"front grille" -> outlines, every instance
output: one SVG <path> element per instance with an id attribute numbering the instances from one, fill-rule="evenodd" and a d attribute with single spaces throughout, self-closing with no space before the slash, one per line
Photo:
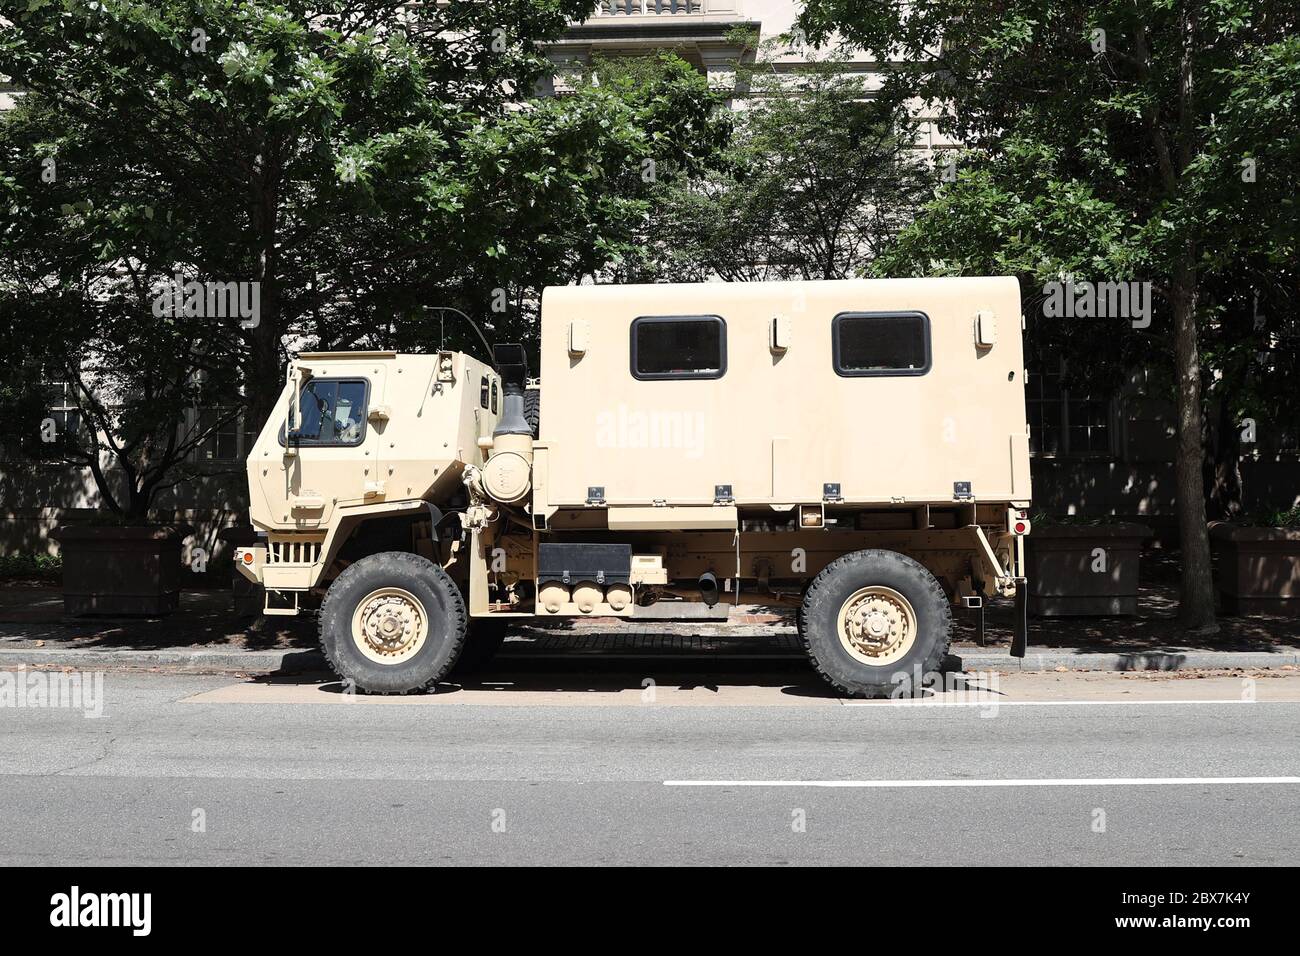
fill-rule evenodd
<path id="1" fill-rule="evenodd" d="M 324 538 L 289 537 L 289 538 L 271 538 L 268 543 L 268 564 L 277 565 L 313 565 L 319 561 Z"/>

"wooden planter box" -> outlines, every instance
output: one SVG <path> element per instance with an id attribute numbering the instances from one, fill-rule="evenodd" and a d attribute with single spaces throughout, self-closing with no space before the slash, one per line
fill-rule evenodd
<path id="1" fill-rule="evenodd" d="M 1222 609 L 1227 614 L 1266 613 L 1300 615 L 1300 530 L 1237 526 L 1222 522 L 1213 522 L 1210 527 L 1211 543 L 1217 559 L 1217 583 Z"/>
<path id="2" fill-rule="evenodd" d="M 1136 615 L 1139 565 L 1142 544 L 1151 534 L 1150 528 L 1137 524 L 1120 523 L 1099 526 L 1053 525 L 1035 527 L 1026 541 L 1027 574 L 1029 587 L 1028 612 L 1040 616 Z M 1099 557 L 1104 559 L 1104 570 L 1093 570 L 1102 566 Z"/>
<path id="3" fill-rule="evenodd" d="M 113 615 L 162 615 L 178 609 L 182 568 L 181 541 L 192 530 L 183 526 L 131 527 L 88 526 L 64 526 L 51 534 L 59 541 L 63 564 L 64 612 L 70 615 L 106 614 Z"/>

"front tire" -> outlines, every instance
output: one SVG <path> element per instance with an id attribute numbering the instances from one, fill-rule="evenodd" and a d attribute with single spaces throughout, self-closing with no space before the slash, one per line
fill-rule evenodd
<path id="1" fill-rule="evenodd" d="M 429 689 L 448 673 L 462 651 L 467 631 L 467 614 L 461 591 L 443 568 L 421 556 L 404 552 L 384 552 L 363 557 L 341 573 L 329 587 L 320 612 L 320 643 L 328 661 L 338 676 L 366 693 L 401 694 Z"/>
<path id="2" fill-rule="evenodd" d="M 888 697 L 902 689 L 910 689 L 909 697 L 920 692 L 920 684 L 927 675 L 937 673 L 951 642 L 951 611 L 944 588 L 922 564 L 904 555 L 885 550 L 865 550 L 844 555 L 827 566 L 808 587 L 798 614 L 799 630 L 812 666 L 836 689 L 853 697 Z"/>

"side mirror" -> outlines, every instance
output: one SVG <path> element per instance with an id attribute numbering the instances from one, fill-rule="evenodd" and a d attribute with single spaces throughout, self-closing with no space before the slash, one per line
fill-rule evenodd
<path id="1" fill-rule="evenodd" d="M 288 372 L 288 383 L 290 391 L 288 415 L 286 421 L 284 455 L 289 458 L 297 455 L 302 436 L 299 429 L 301 418 L 300 396 L 304 384 L 311 376 L 311 368 L 291 362 Z"/>

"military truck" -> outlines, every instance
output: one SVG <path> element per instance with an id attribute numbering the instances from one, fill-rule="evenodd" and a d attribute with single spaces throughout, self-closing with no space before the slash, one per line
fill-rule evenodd
<path id="1" fill-rule="evenodd" d="M 267 615 L 318 609 L 321 646 L 336 672 L 363 692 L 418 692 L 489 657 L 511 625 L 540 620 L 712 621 L 743 603 L 792 607 L 812 666 L 840 692 L 858 696 L 888 696 L 906 676 L 937 672 L 950 645 L 953 608 L 969 608 L 981 632 L 985 599 L 1015 598 L 1015 654 L 1025 651 L 1024 537 L 1029 531 L 1030 480 L 1018 283 L 1013 277 L 557 287 L 545 290 L 540 307 L 540 379 L 531 379 L 523 347 L 498 344 L 489 362 L 458 351 L 301 353 L 290 363 L 284 393 L 247 459 L 252 518 L 260 539 L 235 555 L 242 573 L 264 586 Z"/>

